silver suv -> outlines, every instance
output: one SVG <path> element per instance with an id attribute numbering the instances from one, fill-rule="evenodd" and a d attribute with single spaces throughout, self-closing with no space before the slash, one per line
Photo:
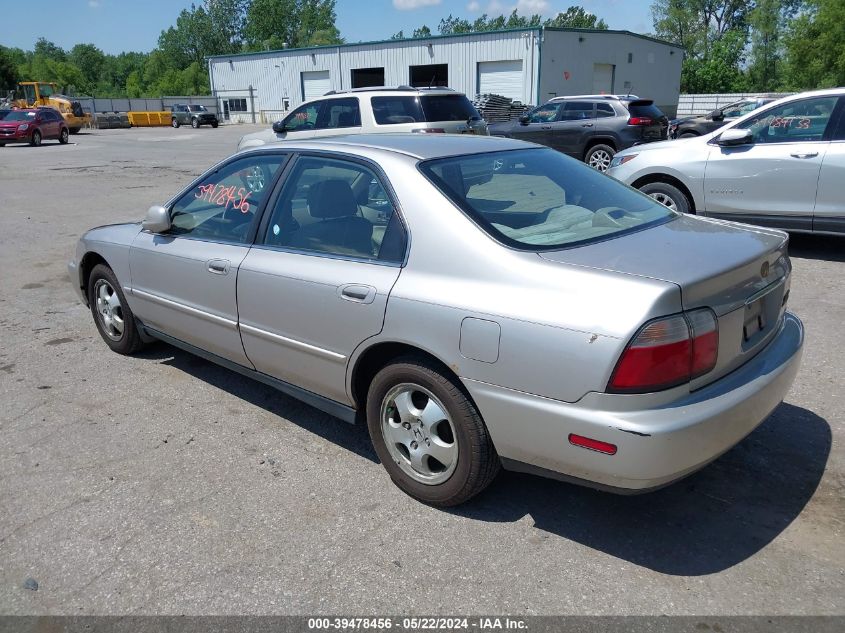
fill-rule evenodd
<path id="1" fill-rule="evenodd" d="M 487 125 L 465 94 L 446 88 L 416 88 L 401 86 L 397 88 L 363 88 L 344 91 L 332 91 L 317 99 L 304 103 L 280 121 L 273 124 L 272 129 L 243 136 L 238 145 L 239 150 L 279 141 L 310 139 L 347 134 L 374 133 L 450 133 L 488 135 Z"/>

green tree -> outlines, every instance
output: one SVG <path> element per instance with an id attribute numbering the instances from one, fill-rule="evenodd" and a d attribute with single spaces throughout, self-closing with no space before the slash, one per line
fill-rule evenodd
<path id="1" fill-rule="evenodd" d="M 571 6 L 564 12 L 558 13 L 555 17 L 548 20 L 544 23 L 544 26 L 554 27 L 577 28 L 607 30 L 608 26 L 606 22 L 579 6 Z"/>
<path id="2" fill-rule="evenodd" d="M 5 98 L 7 91 L 16 89 L 16 85 L 19 80 L 18 75 L 18 69 L 9 50 L 4 47 L 0 46 L 0 98 Z"/>
<path id="3" fill-rule="evenodd" d="M 789 22 L 785 38 L 786 58 L 785 78 L 788 87 L 799 90 L 839 86 L 845 86 L 845 3 L 841 0 L 807 0 L 805 10 Z"/>
<path id="4" fill-rule="evenodd" d="M 99 48 L 92 44 L 77 44 L 70 51 L 67 57 L 68 61 L 76 66 L 81 72 L 85 80 L 85 86 L 79 88 L 87 92 L 91 92 L 97 86 L 105 64 L 106 56 Z"/>
<path id="5" fill-rule="evenodd" d="M 335 0 L 252 0 L 246 11 L 244 35 L 248 50 L 266 50 L 343 43 L 336 25 Z"/>
<path id="6" fill-rule="evenodd" d="M 427 25 L 423 25 L 413 31 L 412 37 L 416 38 L 431 37 L 431 30 Z"/>

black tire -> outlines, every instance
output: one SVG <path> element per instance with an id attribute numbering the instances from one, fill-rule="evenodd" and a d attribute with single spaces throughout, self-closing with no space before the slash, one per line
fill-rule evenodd
<path id="1" fill-rule="evenodd" d="M 700 136 L 697 132 L 687 131 L 682 133 L 677 137 L 680 138 L 692 138 Z"/>
<path id="2" fill-rule="evenodd" d="M 69 128 L 69 133 L 75 135 L 79 133 L 81 128 L 77 127 L 72 127 L 74 128 Z"/>
<path id="3" fill-rule="evenodd" d="M 659 202 L 672 209 L 681 213 L 692 213 L 692 206 L 686 195 L 678 188 L 670 184 L 663 182 L 655 182 L 644 185 L 638 189 L 643 192 L 654 198 Z"/>
<path id="4" fill-rule="evenodd" d="M 125 296 L 117 279 L 111 268 L 104 264 L 99 264 L 91 271 L 87 287 L 87 293 L 92 316 L 98 331 L 103 339 L 112 351 L 126 355 L 132 354 L 141 349 L 143 345 L 134 316 L 126 301 Z M 99 311 L 97 299 L 98 284 L 101 280 L 107 283 L 118 297 L 123 327 L 122 333 L 116 338 L 107 332 L 107 327 Z"/>
<path id="5" fill-rule="evenodd" d="M 42 142 L 42 135 L 40 131 L 36 129 L 33 132 L 30 139 L 30 145 L 34 147 L 40 146 Z"/>
<path id="6" fill-rule="evenodd" d="M 193 119 L 192 117 L 191 124 L 192 128 L 196 129 L 200 127 L 200 123 L 198 118 L 194 117 Z"/>
<path id="7" fill-rule="evenodd" d="M 177 118 L 173 117 L 171 121 L 171 124 L 173 128 L 179 128 L 180 126 L 180 124 Z"/>
<path id="8" fill-rule="evenodd" d="M 407 494 L 427 504 L 444 507 L 461 504 L 484 490 L 500 471 L 500 461 L 480 413 L 461 387 L 445 375 L 435 363 L 417 356 L 407 356 L 398 359 L 381 369 L 374 378 L 369 388 L 366 406 L 368 429 L 375 449 L 381 461 L 394 483 Z M 457 447 L 457 462 L 451 475 L 441 483 L 430 485 L 416 480 L 403 471 L 388 449 L 382 428 L 381 412 L 383 400 L 393 388 L 406 383 L 420 386 L 429 391 L 444 407 L 454 430 Z"/>
<path id="9" fill-rule="evenodd" d="M 60 144 L 67 144 L 69 141 L 69 132 L 68 128 L 62 128 L 60 133 L 59 140 Z"/>
<path id="10" fill-rule="evenodd" d="M 612 146 L 605 144 L 596 144 L 587 151 L 584 158 L 584 162 L 598 171 L 605 172 L 609 166 L 612 159 L 616 152 Z"/>
<path id="11" fill-rule="evenodd" d="M 211 123 L 212 128 L 216 129 L 218 127 L 219 123 L 216 121 Z"/>

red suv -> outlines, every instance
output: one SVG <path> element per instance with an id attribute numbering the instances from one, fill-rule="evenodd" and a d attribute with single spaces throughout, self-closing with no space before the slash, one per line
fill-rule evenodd
<path id="1" fill-rule="evenodd" d="M 10 143 L 28 143 L 33 146 L 40 146 L 43 139 L 56 139 L 62 144 L 68 143 L 69 131 L 64 119 L 57 111 L 50 108 L 31 109 L 11 110 L 0 122 L 0 146 Z"/>

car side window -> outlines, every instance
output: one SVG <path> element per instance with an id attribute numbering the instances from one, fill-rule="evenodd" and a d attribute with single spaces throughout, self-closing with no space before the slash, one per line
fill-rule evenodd
<path id="1" fill-rule="evenodd" d="M 317 124 L 317 129 L 330 129 L 354 127 L 360 127 L 361 125 L 359 102 L 357 98 L 340 98 L 326 101 Z"/>
<path id="2" fill-rule="evenodd" d="M 568 121 L 588 119 L 593 118 L 593 102 L 575 101 L 567 101 L 560 118 L 561 121 Z"/>
<path id="3" fill-rule="evenodd" d="M 292 173 L 288 177 L 273 210 L 264 241 L 266 245 L 290 248 L 309 252 L 397 263 L 403 262 L 406 244 L 406 232 L 380 179 L 370 168 L 355 162 L 321 157 L 304 157 L 299 159 Z"/>
<path id="4" fill-rule="evenodd" d="M 607 103 L 597 103 L 596 106 L 596 117 L 598 118 L 613 117 L 617 115 L 611 104 Z"/>
<path id="5" fill-rule="evenodd" d="M 302 105 L 291 113 L 285 120 L 285 127 L 287 131 L 299 131 L 315 129 L 323 101 L 320 101 Z"/>
<path id="6" fill-rule="evenodd" d="M 245 157 L 227 164 L 205 175 L 201 180 L 174 203 L 170 212 L 172 225 L 169 234 L 208 240 L 241 243 L 245 242 L 256 219 L 257 212 L 262 201 L 268 195 L 273 179 L 284 159 L 283 154 L 265 154 Z"/>
<path id="7" fill-rule="evenodd" d="M 555 121 L 563 104 L 558 102 L 553 103 L 547 103 L 533 110 L 529 115 L 529 123 L 543 123 Z"/>
<path id="8" fill-rule="evenodd" d="M 777 107 L 771 108 L 751 118 L 739 125 L 736 129 L 746 129 L 752 132 L 754 143 L 772 143 L 795 142 L 822 141 L 837 101 L 836 95 L 826 97 L 818 97 L 791 102 Z"/>

